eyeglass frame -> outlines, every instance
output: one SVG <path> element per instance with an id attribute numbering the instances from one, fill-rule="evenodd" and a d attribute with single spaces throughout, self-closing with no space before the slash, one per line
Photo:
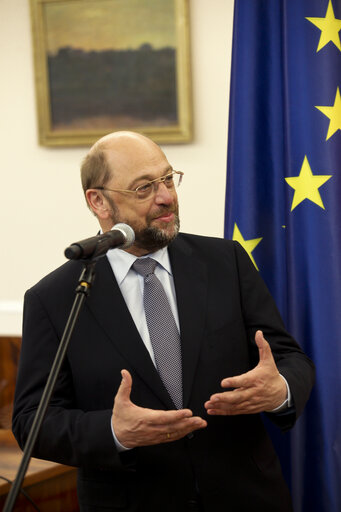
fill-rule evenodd
<path id="1" fill-rule="evenodd" d="M 171 188 L 177 188 L 181 185 L 182 179 L 184 175 L 184 172 L 175 170 L 170 171 L 172 172 L 158 178 L 151 180 L 147 181 L 143 184 L 137 187 L 133 190 L 123 189 L 111 189 L 103 187 L 90 187 L 95 190 L 99 190 L 108 191 L 128 193 L 133 193 L 138 200 L 146 200 L 152 197 L 152 194 L 145 198 L 139 198 L 137 194 L 139 190 L 147 185 L 151 184 L 153 187 L 153 193 L 155 194 L 158 188 L 156 184 L 164 183 L 167 178 L 176 174 L 179 175 L 179 182 L 177 186 L 173 185 Z M 164 186 L 168 188 L 167 185 Z"/>

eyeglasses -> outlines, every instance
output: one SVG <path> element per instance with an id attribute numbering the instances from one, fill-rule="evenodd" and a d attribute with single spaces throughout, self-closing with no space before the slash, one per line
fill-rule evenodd
<path id="1" fill-rule="evenodd" d="M 169 189 L 173 189 L 180 186 L 184 173 L 182 172 L 173 170 L 173 171 L 164 176 L 155 179 L 150 181 L 147 181 L 133 190 L 116 189 L 112 189 L 101 187 L 93 187 L 94 189 L 108 191 L 127 193 L 135 194 L 136 199 L 141 200 L 145 200 L 150 198 L 157 192 L 159 184 L 162 183 Z"/>

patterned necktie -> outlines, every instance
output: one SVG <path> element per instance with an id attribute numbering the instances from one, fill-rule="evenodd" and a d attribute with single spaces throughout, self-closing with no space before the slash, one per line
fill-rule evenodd
<path id="1" fill-rule="evenodd" d="M 146 319 L 157 368 L 159 374 L 177 409 L 181 409 L 183 400 L 182 395 L 182 374 L 181 347 L 180 336 L 177 327 L 169 302 L 162 284 L 154 273 L 157 262 L 150 258 L 142 258 L 136 260 L 132 266 L 136 272 L 143 276 L 144 280 L 144 304 Z"/>

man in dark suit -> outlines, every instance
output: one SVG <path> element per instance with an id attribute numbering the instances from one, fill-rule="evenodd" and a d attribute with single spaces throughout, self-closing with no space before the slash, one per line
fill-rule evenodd
<path id="1" fill-rule="evenodd" d="M 105 233 L 118 222 L 128 223 L 135 231 L 135 242 L 128 250 L 113 249 L 97 262 L 95 282 L 75 329 L 68 352 L 34 450 L 35 456 L 78 467 L 78 493 L 81 510 L 87 512 L 118 510 L 149 512 L 158 511 L 238 511 L 287 512 L 292 510 L 290 496 L 282 475 L 279 463 L 259 413 L 264 412 L 284 431 L 292 427 L 308 399 L 314 377 L 313 364 L 287 332 L 268 290 L 244 250 L 236 242 L 178 233 L 179 227 L 176 186 L 183 174 L 173 170 L 159 146 L 141 135 L 129 132 L 117 132 L 101 139 L 91 149 L 82 166 L 82 182 L 87 201 Z M 20 445 L 24 445 L 73 301 L 75 288 L 83 265 L 79 261 L 70 261 L 50 274 L 28 291 L 25 297 L 22 350 L 19 368 L 12 429 Z M 147 255 L 158 262 L 154 273 L 163 285 L 181 340 L 180 382 L 182 397 L 178 409 L 161 374 L 144 308 L 143 297 L 145 280 L 131 265 Z M 159 320 L 160 338 L 167 336 L 163 331 L 163 319 Z M 166 355 L 171 360 L 173 349 Z"/>

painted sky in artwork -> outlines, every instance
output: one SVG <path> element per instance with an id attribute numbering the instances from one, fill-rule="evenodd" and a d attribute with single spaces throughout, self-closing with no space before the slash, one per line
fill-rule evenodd
<path id="1" fill-rule="evenodd" d="M 71 0 L 44 4 L 44 17 L 47 30 L 46 35 L 46 42 L 48 53 L 53 54 L 57 52 L 59 48 L 69 46 L 86 50 L 120 49 L 137 48 L 148 41 L 155 48 L 161 48 L 167 46 L 176 47 L 175 12 L 175 0 Z"/>

